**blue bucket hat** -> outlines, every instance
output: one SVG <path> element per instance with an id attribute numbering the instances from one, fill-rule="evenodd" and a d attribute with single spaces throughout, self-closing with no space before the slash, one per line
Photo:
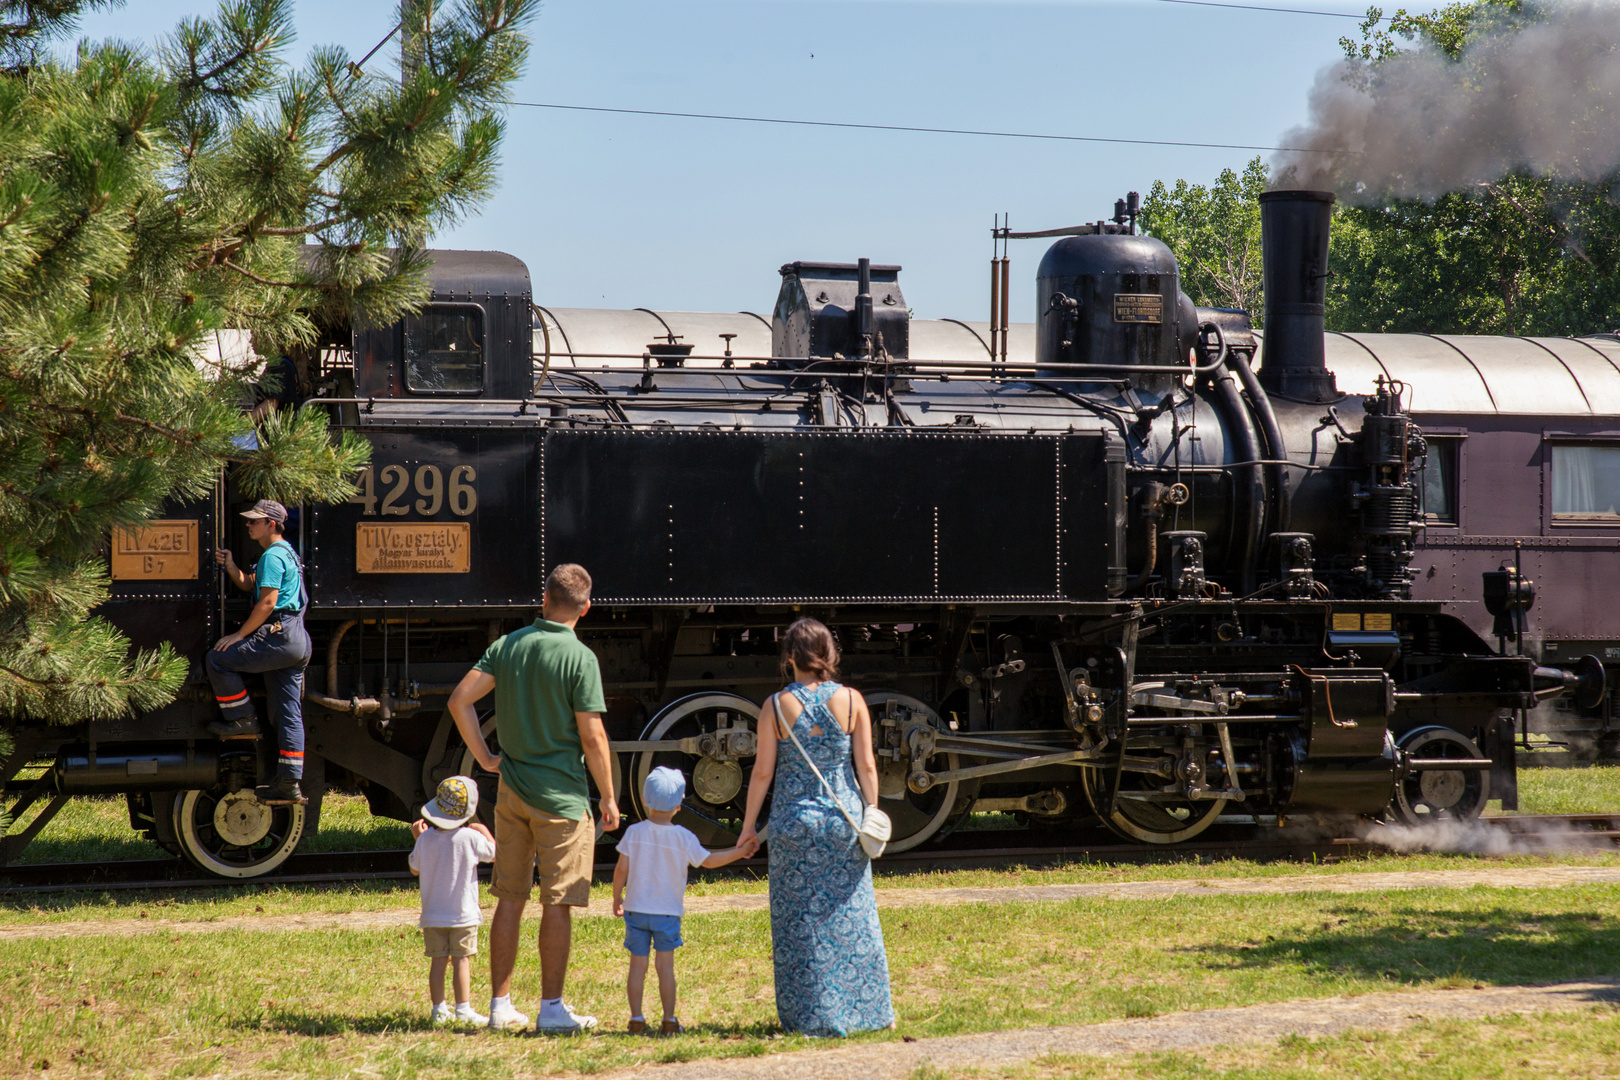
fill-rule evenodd
<path id="1" fill-rule="evenodd" d="M 669 767 L 658 767 L 651 771 L 644 782 L 642 795 L 644 803 L 649 810 L 661 812 L 674 811 L 680 807 L 685 794 L 685 780 L 683 774 L 677 770 Z"/>

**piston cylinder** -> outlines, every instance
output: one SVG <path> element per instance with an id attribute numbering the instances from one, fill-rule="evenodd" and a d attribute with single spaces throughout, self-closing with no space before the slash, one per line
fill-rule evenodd
<path id="1" fill-rule="evenodd" d="M 116 794 L 135 791 L 209 789 L 218 782 L 221 744 L 206 741 L 183 750 L 169 743 L 157 746 L 115 745 L 106 748 L 64 747 L 60 753 L 55 769 L 56 787 L 63 795 Z"/>

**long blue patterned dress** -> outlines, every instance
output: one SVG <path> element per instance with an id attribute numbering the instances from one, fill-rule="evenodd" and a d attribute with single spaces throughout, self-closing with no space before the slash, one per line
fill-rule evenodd
<path id="1" fill-rule="evenodd" d="M 872 883 L 871 864 L 852 829 L 789 739 L 779 740 L 769 827 L 769 890 L 777 1007 L 785 1029 L 812 1035 L 839 1035 L 885 1028 L 894 1022 L 888 966 Z M 793 731 L 839 797 L 839 801 L 859 822 L 863 806 L 853 769 L 850 737 L 841 727 L 826 704 L 841 687 L 829 680 L 811 690 L 796 682 L 787 689 L 804 705 Z"/>

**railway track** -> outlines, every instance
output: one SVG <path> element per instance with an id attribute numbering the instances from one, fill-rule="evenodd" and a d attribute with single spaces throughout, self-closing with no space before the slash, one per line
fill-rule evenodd
<path id="1" fill-rule="evenodd" d="M 1111 865 L 1220 860 L 1237 857 L 1262 861 L 1335 861 L 1389 849 L 1365 837 L 1325 835 L 1317 831 L 1236 824 L 1215 826 L 1200 840 L 1163 848 L 1124 844 L 1102 829 L 1056 840 L 1025 830 L 981 831 L 951 836 L 941 846 L 885 856 L 878 865 L 884 873 L 906 873 L 932 870 L 1052 865 L 1080 861 Z M 45 863 L 0 868 L 0 897 L 47 893 L 153 890 L 249 889 L 271 886 L 339 884 L 347 881 L 409 879 L 406 849 L 294 854 L 277 873 L 238 882 L 203 875 L 181 858 L 90 863 Z M 1572 814 L 1484 818 L 1470 840 L 1482 850 L 1499 838 L 1520 845 L 1523 851 L 1598 844 L 1620 847 L 1620 814 Z M 765 858 L 743 860 L 722 870 L 701 872 L 714 877 L 762 876 L 767 868 Z M 598 880 L 610 880 L 614 863 L 601 861 L 594 867 Z M 1444 848 L 1457 850 L 1459 837 L 1448 836 Z M 1400 834 L 1409 843 L 1412 833 Z"/>

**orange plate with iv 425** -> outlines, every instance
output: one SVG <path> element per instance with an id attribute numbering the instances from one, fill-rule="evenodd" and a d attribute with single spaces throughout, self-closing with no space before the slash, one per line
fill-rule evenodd
<path id="1" fill-rule="evenodd" d="M 128 528 L 115 528 L 111 534 L 110 571 L 112 580 L 195 580 L 199 573 L 198 520 L 156 520 Z"/>

